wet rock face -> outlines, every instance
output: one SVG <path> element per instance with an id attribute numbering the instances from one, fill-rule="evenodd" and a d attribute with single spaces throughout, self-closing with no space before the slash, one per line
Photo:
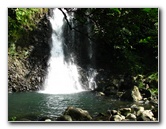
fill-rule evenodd
<path id="1" fill-rule="evenodd" d="M 50 56 L 50 46 L 51 48 L 50 40 L 52 29 L 46 13 L 41 19 L 38 25 L 37 29 L 31 32 L 27 35 L 18 41 L 18 43 L 24 42 L 23 46 L 20 47 L 19 45 L 16 47 L 19 48 L 19 51 L 25 51 L 24 48 L 26 48 L 26 53 L 27 51 L 28 55 L 23 54 L 23 52 L 17 56 L 10 56 L 9 54 L 8 61 L 8 92 L 15 92 L 30 91 L 34 91 L 38 90 L 42 88 L 42 84 L 44 81 L 45 77 L 47 73 L 47 63 Z"/>

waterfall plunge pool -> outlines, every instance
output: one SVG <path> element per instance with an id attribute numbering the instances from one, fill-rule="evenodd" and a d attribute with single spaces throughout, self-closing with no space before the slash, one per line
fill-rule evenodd
<path id="1" fill-rule="evenodd" d="M 102 96 L 98 96 L 93 92 L 89 91 L 85 91 L 83 92 L 76 93 L 70 94 L 45 94 L 36 92 L 18 93 L 9 93 L 8 96 L 8 116 L 9 122 L 11 118 L 15 117 L 18 119 L 26 118 L 31 120 L 36 121 L 40 118 L 44 117 L 53 118 L 57 119 L 56 118 L 62 115 L 65 110 L 68 106 L 73 106 L 77 108 L 81 108 L 88 111 L 92 117 L 100 113 L 105 112 L 109 109 L 116 109 L 122 107 L 127 107 L 134 103 L 129 102 L 112 99 L 109 97 Z"/>
<path id="2" fill-rule="evenodd" d="M 48 62 L 48 74 L 43 85 L 44 89 L 43 93 L 34 92 L 20 93 L 8 93 L 8 115 L 9 119 L 11 118 L 16 119 L 14 118 L 20 119 L 25 118 L 36 121 L 43 117 L 56 118 L 63 114 L 63 113 L 68 106 L 73 106 L 77 108 L 81 108 L 88 111 L 92 117 L 93 116 L 101 112 L 105 112 L 109 109 L 119 108 L 121 106 L 127 106 L 128 102 L 124 102 L 101 96 L 96 96 L 96 94 L 92 92 L 88 91 L 83 91 L 85 90 L 80 83 L 80 76 L 77 64 L 75 62 L 75 54 L 73 57 L 73 52 L 70 52 L 68 49 L 69 46 L 66 47 L 66 51 L 69 56 L 67 61 L 64 60 L 65 57 L 64 45 L 69 44 L 69 41 L 65 42 L 65 37 L 68 36 L 72 43 L 76 42 L 75 33 L 70 31 L 70 29 L 64 30 L 64 26 L 67 24 L 64 18 L 62 11 L 66 14 L 68 20 L 73 26 L 71 27 L 78 26 L 73 24 L 74 13 L 69 14 L 64 10 L 60 10 L 57 8 L 53 10 L 53 14 L 50 18 L 50 22 L 52 26 L 52 38 L 51 36 L 52 41 L 51 56 Z M 96 75 L 95 71 L 91 67 L 87 77 L 89 82 L 88 88 L 91 89 L 97 88 L 96 87 L 94 79 Z M 88 51 L 89 59 L 91 60 L 89 65 L 90 67 L 93 59 L 92 42 L 89 40 L 88 47 L 89 45 Z M 79 91 L 78 93 L 66 94 L 58 94 L 61 93 L 67 93 L 76 92 Z M 90 28 L 88 25 L 87 32 L 90 33 Z M 58 93 L 56 94 L 45 94 L 47 93 Z M 63 32 L 68 32 L 67 35 Z"/>

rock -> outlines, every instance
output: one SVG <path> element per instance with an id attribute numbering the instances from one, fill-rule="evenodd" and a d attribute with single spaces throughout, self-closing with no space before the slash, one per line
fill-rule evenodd
<path id="1" fill-rule="evenodd" d="M 131 113 L 135 114 L 136 116 L 137 114 L 137 113 L 139 110 L 142 111 L 144 110 L 144 107 L 138 107 L 137 105 L 133 104 L 131 107 Z"/>
<path id="2" fill-rule="evenodd" d="M 138 116 L 144 111 L 144 107 L 138 107 L 136 108 L 135 109 L 137 117 Z"/>
<path id="3" fill-rule="evenodd" d="M 144 100 L 146 101 L 143 103 L 148 104 L 151 102 L 149 100 Z"/>
<path id="4" fill-rule="evenodd" d="M 134 101 L 137 101 L 142 100 L 142 97 L 137 86 L 134 86 L 133 90 L 132 91 L 132 96 Z"/>
<path id="5" fill-rule="evenodd" d="M 122 100 L 133 101 L 138 102 L 136 101 L 142 100 L 142 97 L 137 86 L 134 86 L 132 90 L 128 90 L 119 98 Z"/>
<path id="6" fill-rule="evenodd" d="M 88 112 L 89 111 L 84 110 L 80 108 L 77 108 L 70 106 L 65 110 L 64 115 L 67 115 L 71 116 L 72 120 L 75 121 L 87 121 L 92 120 L 92 118 Z"/>
<path id="7" fill-rule="evenodd" d="M 129 119 L 131 121 L 136 121 L 137 119 L 136 115 L 129 113 L 126 117 L 126 119 Z"/>
<path id="8" fill-rule="evenodd" d="M 118 115 L 113 115 L 110 119 L 110 121 L 121 121 L 123 119 Z"/>
<path id="9" fill-rule="evenodd" d="M 152 96 L 151 92 L 147 89 L 140 89 L 140 92 L 143 98 L 150 98 Z"/>
<path id="10" fill-rule="evenodd" d="M 113 85 L 109 85 L 111 86 L 106 86 L 104 90 L 105 91 L 103 91 L 106 96 L 115 95 L 117 95 L 117 88 Z"/>
<path id="11" fill-rule="evenodd" d="M 110 119 L 110 121 L 121 121 L 125 119 L 126 118 L 122 115 L 113 115 Z"/>
<path id="12" fill-rule="evenodd" d="M 109 113 L 105 114 L 104 113 L 100 113 L 94 117 L 93 120 L 94 121 L 109 121 L 110 119 L 110 114 Z"/>
<path id="13" fill-rule="evenodd" d="M 158 119 L 158 112 L 159 114 L 158 109 L 155 108 L 151 110 L 153 113 L 155 118 Z"/>
<path id="14" fill-rule="evenodd" d="M 117 115 L 118 113 L 118 111 L 116 110 L 112 110 L 111 113 L 113 115 Z"/>
<path id="15" fill-rule="evenodd" d="M 59 116 L 61 117 L 57 118 L 57 121 L 72 121 L 72 120 L 71 116 L 67 115 L 62 115 L 64 116 Z"/>
<path id="16" fill-rule="evenodd" d="M 51 121 L 51 119 L 47 119 L 44 121 L 49 122 Z"/>
<path id="17" fill-rule="evenodd" d="M 142 111 L 141 113 L 141 111 L 137 114 L 138 116 L 138 120 L 141 121 L 155 121 L 156 119 L 155 120 L 154 115 L 151 110 L 146 110 Z"/>
<path id="18" fill-rule="evenodd" d="M 120 116 L 122 119 L 123 121 L 125 118 L 125 116 L 121 115 Z"/>
<path id="19" fill-rule="evenodd" d="M 97 92 L 96 95 L 99 96 L 104 96 L 106 95 L 102 92 Z"/>
<path id="20" fill-rule="evenodd" d="M 121 114 L 125 116 L 129 113 L 131 112 L 131 108 L 122 108 L 119 110 Z"/>
<path id="21" fill-rule="evenodd" d="M 47 68 L 47 63 L 49 59 L 50 55 L 50 45 L 48 42 L 51 36 L 52 32 L 51 25 L 48 19 L 43 14 L 47 14 L 47 12 L 46 12 L 42 14 L 44 16 L 40 19 L 41 18 L 35 18 L 41 21 L 39 22 L 38 23 L 37 28 L 26 35 L 26 33 L 15 43 L 16 51 L 17 56 L 9 54 L 8 59 L 8 84 L 9 92 L 14 92 L 31 91 L 35 91 L 39 89 L 44 80 L 43 80 L 39 77 L 45 77 L 47 73 L 46 74 Z M 35 88 L 36 84 L 39 88 Z M 46 26 L 45 22 L 46 23 L 48 24 Z M 44 29 L 47 28 L 48 30 Z M 29 86 L 31 87 L 26 87 Z"/>
<path id="22" fill-rule="evenodd" d="M 155 106 L 158 106 L 158 99 L 154 98 L 150 98 L 152 99 L 148 102 L 151 104 Z"/>

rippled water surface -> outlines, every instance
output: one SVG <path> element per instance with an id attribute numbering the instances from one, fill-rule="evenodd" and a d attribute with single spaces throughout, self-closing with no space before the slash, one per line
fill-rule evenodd
<path id="1" fill-rule="evenodd" d="M 29 115 L 34 115 L 51 117 L 55 117 L 55 118 L 61 115 L 65 110 L 68 106 L 72 106 L 80 108 L 87 110 L 92 116 L 100 112 L 105 112 L 109 109 L 113 109 L 121 107 L 127 107 L 127 105 L 131 105 L 131 103 L 117 100 L 106 97 L 100 96 L 96 96 L 96 94 L 92 92 L 83 92 L 71 94 L 46 94 L 33 92 L 30 92 L 26 93 L 9 93 L 8 96 L 8 114 L 9 118 L 14 117 L 23 117 Z"/>

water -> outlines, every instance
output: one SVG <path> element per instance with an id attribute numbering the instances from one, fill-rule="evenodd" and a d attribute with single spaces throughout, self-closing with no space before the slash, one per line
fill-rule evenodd
<path id="1" fill-rule="evenodd" d="M 65 110 L 68 106 L 72 106 L 76 107 L 81 108 L 88 111 L 89 112 L 91 116 L 93 116 L 100 112 L 105 112 L 109 109 L 114 109 L 122 107 L 126 107 L 132 103 L 130 102 L 125 102 L 117 100 L 102 96 L 96 96 L 96 94 L 89 91 L 87 92 L 88 91 L 84 92 L 83 92 L 71 94 L 46 94 L 33 92 L 21 93 L 9 93 L 8 96 L 8 117 L 10 118 L 14 117 L 19 118 L 26 118 L 33 119 L 34 116 L 43 117 L 56 118 L 61 115 L 62 115 Z"/>
<path id="2" fill-rule="evenodd" d="M 44 90 L 39 92 L 15 93 L 9 93 L 8 98 L 8 117 L 10 118 L 14 117 L 19 118 L 27 118 L 37 120 L 36 116 L 39 117 L 43 117 L 56 118 L 62 114 L 68 106 L 72 106 L 76 107 L 81 108 L 88 111 L 92 116 L 100 112 L 105 112 L 109 109 L 112 109 L 121 107 L 125 107 L 130 103 L 117 100 L 105 97 L 97 96 L 93 93 L 89 91 L 85 91 L 85 90 L 80 83 L 80 77 L 78 67 L 75 61 L 74 55 L 72 53 L 68 53 L 70 59 L 65 60 L 64 52 L 63 48 L 64 40 L 62 36 L 63 32 L 63 26 L 65 23 L 64 16 L 59 9 L 53 9 L 53 15 L 50 19 L 53 31 L 52 36 L 52 43 L 51 56 L 48 63 L 49 65 L 48 70 L 48 74 L 45 80 L 44 85 Z M 88 79 L 88 87 L 93 90 L 97 87 L 96 83 L 94 79 L 97 74 L 96 70 L 90 67 L 89 68 L 87 77 Z M 92 50 L 90 45 L 89 52 L 89 58 L 91 59 L 93 56 Z M 68 16 L 67 14 L 66 12 L 66 16 Z"/>
<path id="3" fill-rule="evenodd" d="M 49 65 L 47 78 L 45 79 L 44 88 L 45 88 L 44 91 L 39 91 L 43 93 L 58 94 L 67 94 L 84 91 L 84 90 L 80 83 L 80 77 L 77 65 L 76 65 L 74 60 L 75 60 L 71 55 L 69 58 L 67 63 L 64 59 L 63 40 L 62 34 L 63 32 L 63 26 L 65 23 L 64 14 L 57 8 L 53 10 L 53 15 L 50 19 L 50 22 L 52 26 L 53 31 L 52 36 L 52 44 L 51 55 L 50 59 L 48 63 Z M 69 21 L 70 19 L 71 18 L 67 14 L 65 15 L 70 18 L 68 19 Z M 64 12 L 66 11 L 64 10 L 63 10 Z"/>

